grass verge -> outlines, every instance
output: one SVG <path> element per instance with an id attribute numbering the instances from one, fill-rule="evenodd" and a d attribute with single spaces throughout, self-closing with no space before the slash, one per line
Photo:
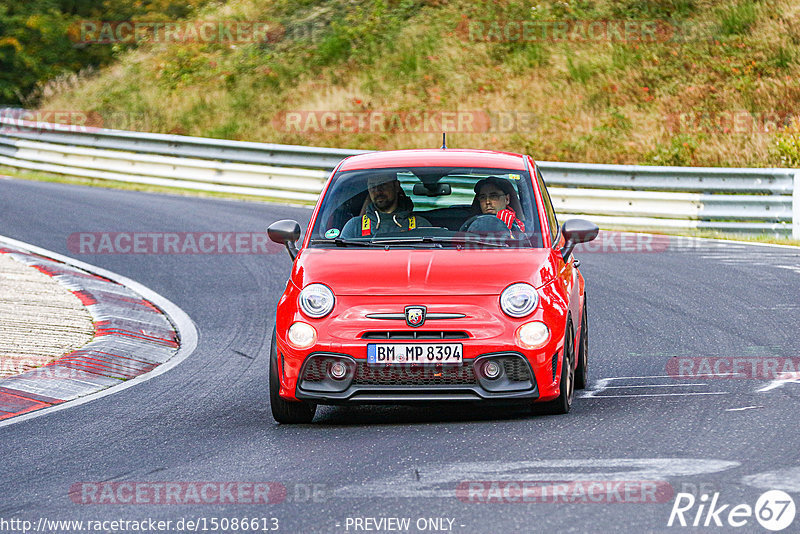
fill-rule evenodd
<path id="1" fill-rule="evenodd" d="M 800 11 L 794 0 L 511 0 L 485 3 L 472 0 L 230 0 L 210 3 L 194 15 L 199 20 L 273 20 L 286 30 L 276 42 L 247 43 L 155 42 L 119 54 L 113 66 L 43 90 L 42 110 L 79 110 L 101 117 L 104 125 L 114 128 L 243 140 L 330 147 L 385 149 L 439 146 L 442 128 L 453 148 L 484 148 L 531 154 L 539 160 L 632 164 L 743 167 L 793 166 L 800 160 L 800 120 L 795 103 L 800 101 Z M 432 124 L 409 117 L 461 111 L 476 127 Z M 627 24 L 646 30 L 648 24 L 658 29 L 651 39 L 641 32 L 623 36 L 613 29 Z M 522 22 L 544 30 L 524 38 L 514 31 Z M 592 39 L 578 30 L 594 25 L 611 28 Z M 558 25 L 575 29 L 564 35 L 551 32 Z M 323 112 L 335 118 L 324 123 Z"/>
<path id="2" fill-rule="evenodd" d="M 178 188 L 145 184 L 138 184 L 126 182 L 88 178 L 33 171 L 22 170 L 4 166 L 0 166 L 0 173 L 11 177 L 25 180 L 87 186 L 122 190 L 207 198 L 217 198 L 253 202 L 279 203 L 284 205 L 303 206 L 313 206 L 315 202 L 308 202 L 300 200 L 288 200 L 258 195 L 245 195 L 232 193 L 205 191 L 183 188 Z"/>

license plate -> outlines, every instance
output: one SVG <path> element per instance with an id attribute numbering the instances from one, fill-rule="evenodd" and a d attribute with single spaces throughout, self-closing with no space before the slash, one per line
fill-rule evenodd
<path id="1" fill-rule="evenodd" d="M 367 363 L 371 365 L 391 364 L 400 365 L 425 364 L 462 364 L 463 351 L 462 344 L 418 344 L 368 344 L 368 356 Z"/>

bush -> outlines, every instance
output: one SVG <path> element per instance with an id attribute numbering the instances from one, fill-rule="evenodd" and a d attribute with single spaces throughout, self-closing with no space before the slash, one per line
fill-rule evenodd
<path id="1" fill-rule="evenodd" d="M 685 134 L 681 134 L 671 138 L 668 146 L 659 145 L 647 155 L 647 160 L 653 165 L 676 166 L 692 166 L 694 155 L 698 148 L 699 144 L 697 140 L 690 136 Z"/>
<path id="2" fill-rule="evenodd" d="M 796 167 L 800 166 L 800 128 L 796 124 L 792 129 L 779 133 L 776 137 L 774 151 L 780 159 L 782 165 L 789 167 Z"/>

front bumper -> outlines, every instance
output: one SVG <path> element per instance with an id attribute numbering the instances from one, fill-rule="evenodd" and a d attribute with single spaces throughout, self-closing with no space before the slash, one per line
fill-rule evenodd
<path id="1" fill-rule="evenodd" d="M 505 317 L 499 310 L 498 297 L 494 295 L 472 295 L 467 299 L 457 296 L 442 296 L 421 298 L 398 296 L 339 296 L 337 302 L 340 310 L 322 319 L 310 320 L 299 313 L 294 305 L 296 298 L 291 285 L 279 303 L 276 325 L 280 384 L 279 395 L 288 400 L 304 400 L 323 404 L 358 403 L 471 402 L 489 403 L 506 401 L 543 402 L 557 398 L 563 340 L 566 317 L 556 295 L 544 292 L 548 306 L 541 306 L 531 316 L 521 319 Z M 483 358 L 505 353 L 521 358 L 529 374 L 530 384 L 526 388 L 494 391 L 475 381 L 438 381 L 403 383 L 396 380 L 374 381 L 354 381 L 345 388 L 323 390 L 304 387 L 303 374 L 309 360 L 316 355 L 327 355 L 349 359 L 352 365 L 366 365 L 369 343 L 407 343 L 460 343 L 463 347 L 463 360 L 469 367 Z M 515 330 L 527 321 L 544 321 L 551 329 L 551 339 L 541 349 L 529 350 L 515 344 Z M 409 328 L 403 320 L 378 319 L 374 317 L 401 312 L 405 306 L 422 302 L 427 306 L 428 314 L 451 315 L 458 314 L 461 318 L 427 319 L 423 328 Z M 318 334 L 318 342 L 307 350 L 300 350 L 291 346 L 285 336 L 290 326 L 295 320 L 312 324 Z"/>
<path id="2" fill-rule="evenodd" d="M 339 405 L 350 404 L 368 404 L 372 405 L 383 404 L 423 404 L 456 403 L 505 404 L 520 404 L 534 401 L 539 397 L 537 392 L 530 392 L 523 394 L 502 394 L 489 397 L 481 396 L 481 392 L 460 388 L 449 387 L 431 388 L 411 388 L 384 386 L 380 388 L 364 388 L 356 385 L 350 395 L 346 397 L 333 396 L 329 394 L 317 394 L 298 392 L 296 397 L 301 400 L 309 401 L 319 404 Z"/>
<path id="3" fill-rule="evenodd" d="M 527 359 L 521 353 L 505 351 L 483 354 L 475 358 L 466 359 L 459 365 L 412 365 L 408 366 L 390 365 L 371 366 L 344 353 L 314 352 L 307 357 L 299 374 L 295 394 L 296 398 L 321 404 L 398 404 L 456 402 L 502 403 L 529 402 L 540 398 L 535 375 Z M 345 362 L 349 373 L 343 380 L 332 379 L 327 372 L 328 366 L 335 361 Z M 502 371 L 500 377 L 489 379 L 480 371 L 489 360 L 500 364 Z"/>

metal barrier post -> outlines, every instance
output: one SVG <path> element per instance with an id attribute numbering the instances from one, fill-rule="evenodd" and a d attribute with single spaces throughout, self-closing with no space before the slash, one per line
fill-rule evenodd
<path id="1" fill-rule="evenodd" d="M 800 171 L 797 171 L 794 177 L 793 183 L 792 204 L 792 237 L 796 240 L 800 240 Z"/>

